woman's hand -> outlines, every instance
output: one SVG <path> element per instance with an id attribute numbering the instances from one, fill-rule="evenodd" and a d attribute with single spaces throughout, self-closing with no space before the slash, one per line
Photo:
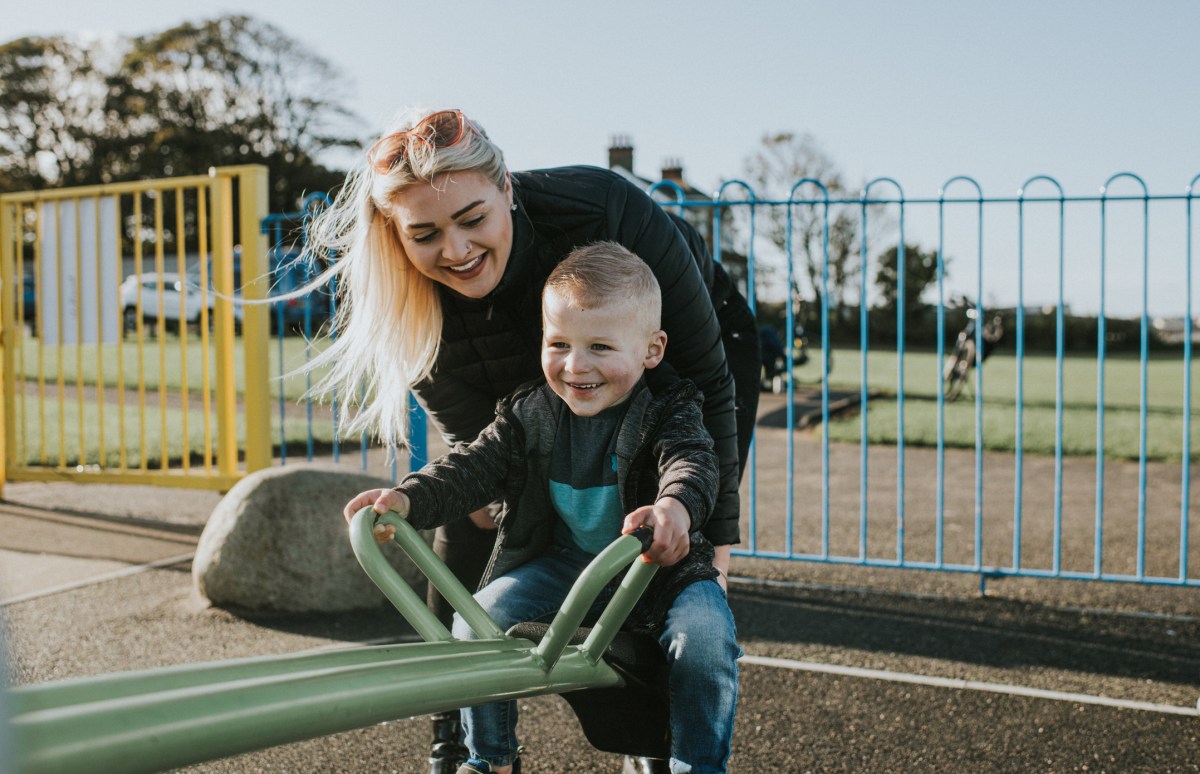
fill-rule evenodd
<path id="1" fill-rule="evenodd" d="M 493 519 L 489 507 L 485 507 L 469 513 L 469 518 L 476 527 L 483 530 L 494 531 L 498 528 L 496 523 Z"/>
<path id="2" fill-rule="evenodd" d="M 690 515 L 682 503 L 672 497 L 662 497 L 654 505 L 640 507 L 626 516 L 622 532 L 628 533 L 641 526 L 648 525 L 654 529 L 652 546 L 642 555 L 643 561 L 659 564 L 661 566 L 671 566 L 687 556 L 690 550 L 689 530 L 691 523 Z"/>
<path id="3" fill-rule="evenodd" d="M 390 511 L 397 513 L 403 518 L 407 518 L 409 511 L 410 504 L 407 496 L 392 489 L 372 489 L 361 493 L 353 498 L 344 508 L 343 516 L 348 525 L 356 513 L 367 506 L 373 506 L 376 513 L 381 514 Z M 391 525 L 376 524 L 373 528 L 373 535 L 377 543 L 386 543 L 393 539 L 395 532 L 395 527 Z"/>

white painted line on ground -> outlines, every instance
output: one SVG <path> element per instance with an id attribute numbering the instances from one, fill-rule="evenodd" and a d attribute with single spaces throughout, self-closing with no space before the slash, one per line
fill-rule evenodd
<path id="1" fill-rule="evenodd" d="M 192 552 L 140 565 L 128 567 L 68 583 L 2 600 L 0 600 L 0 607 L 3 607 L 92 585 L 123 577 L 134 575 L 149 570 L 162 568 L 190 561 L 194 558 L 194 552 Z"/>
<path id="2" fill-rule="evenodd" d="M 1029 687 L 870 669 L 823 663 L 799 661 L 779 658 L 746 655 L 740 660 L 744 663 L 779 668 L 926 686 L 978 691 L 1052 700 L 1073 702 L 1196 717 L 1200 715 L 1200 707 L 1187 707 L 1109 698 L 1102 696 L 1046 690 Z"/>

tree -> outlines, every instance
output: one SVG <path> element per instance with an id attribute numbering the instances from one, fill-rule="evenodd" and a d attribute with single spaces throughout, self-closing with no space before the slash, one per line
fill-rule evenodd
<path id="1" fill-rule="evenodd" d="M 0 190 L 36 190 L 50 186 L 79 184 L 87 180 L 94 144 L 106 131 L 101 107 L 106 87 L 103 74 L 95 66 L 91 50 L 62 37 L 38 38 L 17 39 L 0 47 Z"/>
<path id="2" fill-rule="evenodd" d="M 330 65 L 273 26 L 245 16 L 228 16 L 196 24 L 183 24 L 160 33 L 114 42 L 98 57 L 80 43 L 62 38 L 25 38 L 0 47 L 0 175 L 0 183 L 11 189 L 98 183 L 203 173 L 212 166 L 261 162 L 270 169 L 272 210 L 296 210 L 304 193 L 334 187 L 344 176 L 316 162 L 318 154 L 335 147 L 359 147 L 353 114 L 338 100 L 345 84 Z"/>
<path id="3" fill-rule="evenodd" d="M 906 244 L 904 250 L 904 316 L 908 335 L 917 340 L 930 339 L 934 332 L 929 328 L 933 318 L 928 313 L 935 305 L 921 300 L 926 291 L 936 285 L 938 268 L 938 250 L 925 251 L 916 245 Z M 871 325 L 873 332 L 889 338 L 895 336 L 897 308 L 899 300 L 899 246 L 893 246 L 880 255 L 874 280 L 879 296 L 879 300 L 873 312 Z M 943 278 L 948 277 L 949 260 L 943 260 Z"/>
<path id="4" fill-rule="evenodd" d="M 355 116 L 337 100 L 345 85 L 333 67 L 273 26 L 245 16 L 229 16 L 197 24 L 185 23 L 161 33 L 135 39 L 110 90 L 110 112 L 126 118 L 131 131 L 117 151 L 106 158 L 108 168 L 121 169 L 121 155 L 134 150 L 137 158 L 150 159 L 167 174 L 200 174 L 210 166 L 253 162 L 268 165 L 272 180 L 271 203 L 273 211 L 296 209 L 304 191 L 326 190 L 341 181 L 342 173 L 328 171 L 314 160 L 319 153 L 336 147 L 359 147 L 360 139 L 347 131 Z"/>
<path id="5" fill-rule="evenodd" d="M 912 314 L 930 306 L 921 302 L 921 297 L 930 286 L 936 284 L 938 267 L 938 250 L 926 252 L 916 245 L 905 244 L 905 258 L 904 295 L 905 309 Z M 880 294 L 879 308 L 894 312 L 898 302 L 899 279 L 898 246 L 892 246 L 879 257 L 874 283 Z M 943 278 L 949 277 L 948 260 L 943 267 Z"/>
<path id="6" fill-rule="evenodd" d="M 841 175 L 833 161 L 824 153 L 811 135 L 783 132 L 764 136 L 760 148 L 746 160 L 747 173 L 760 198 L 775 200 L 788 199 L 794 185 L 802 179 L 820 180 L 833 199 L 846 192 Z M 828 284 L 831 325 L 835 326 L 843 317 L 847 291 L 853 284 L 859 251 L 858 220 L 851 205 L 833 205 L 828 209 Z M 790 206 L 792 220 L 792 254 L 800 272 L 812 289 L 813 302 L 800 305 L 811 311 L 807 319 L 797 320 L 810 327 L 821 305 L 825 259 L 826 210 L 823 204 L 794 204 Z M 770 207 L 766 212 L 764 234 L 788 255 L 788 207 Z M 816 200 L 823 198 L 816 185 L 805 185 L 796 190 L 795 199 Z M 799 287 L 793 287 L 790 294 L 799 296 Z"/>

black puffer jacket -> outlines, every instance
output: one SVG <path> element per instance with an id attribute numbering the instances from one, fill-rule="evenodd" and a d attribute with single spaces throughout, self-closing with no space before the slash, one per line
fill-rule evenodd
<path id="1" fill-rule="evenodd" d="M 512 174 L 515 202 L 512 254 L 498 287 L 484 299 L 468 299 L 440 286 L 444 319 L 440 353 L 431 376 L 414 388 L 417 397 L 449 443 L 470 442 L 492 421 L 495 402 L 522 384 L 540 376 L 541 290 L 551 270 L 575 247 L 598 241 L 618 241 L 651 266 L 663 291 L 663 328 L 668 335 L 666 360 L 679 375 L 695 382 L 705 397 L 704 423 L 714 440 L 721 476 L 719 499 L 703 534 L 715 545 L 738 543 L 738 453 L 733 379 L 727 367 L 716 310 L 730 290 L 723 271 L 712 260 L 695 230 L 657 205 L 646 193 L 611 171 L 590 167 L 568 167 Z"/>
<path id="2" fill-rule="evenodd" d="M 503 506 L 497 522 L 498 534 L 480 587 L 545 552 L 552 543 L 560 520 L 549 493 L 550 464 L 564 404 L 543 381 L 522 388 L 499 402 L 493 420 L 468 447 L 460 447 L 405 478 L 396 488 L 410 498 L 409 522 L 419 530 L 438 526 L 500 498 Z M 660 570 L 628 619 L 632 629 L 653 630 L 660 628 L 676 595 L 690 583 L 716 577 L 713 546 L 700 534 L 715 500 L 718 484 L 711 439 L 701 425 L 700 396 L 692 382 L 656 373 L 655 386 L 635 390 L 616 436 L 617 484 L 625 514 L 668 495 L 683 504 L 691 517 L 690 553 L 674 565 Z"/>

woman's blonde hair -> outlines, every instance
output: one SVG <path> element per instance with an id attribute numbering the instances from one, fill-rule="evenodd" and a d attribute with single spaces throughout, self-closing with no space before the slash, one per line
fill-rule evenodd
<path id="1" fill-rule="evenodd" d="M 330 259 L 331 265 L 298 294 L 323 287 L 336 277 L 336 313 L 326 334 L 330 344 L 300 370 L 308 372 L 327 369 L 310 392 L 314 396 L 336 400 L 339 429 L 346 433 L 373 432 L 388 448 L 404 445 L 408 441 L 410 388 L 430 374 L 438 353 L 443 320 L 436 284 L 412 267 L 389 216 L 396 194 L 412 183 L 436 184 L 436 178 L 449 172 L 477 171 L 503 189 L 509 180 L 502 153 L 477 123 L 469 120 L 461 141 L 442 149 L 423 142 L 410 142 L 407 155 L 387 173 L 377 172 L 364 158 L 349 174 L 335 201 L 310 221 L 307 231 L 310 260 Z M 408 110 L 386 135 L 413 127 L 432 111 Z"/>

